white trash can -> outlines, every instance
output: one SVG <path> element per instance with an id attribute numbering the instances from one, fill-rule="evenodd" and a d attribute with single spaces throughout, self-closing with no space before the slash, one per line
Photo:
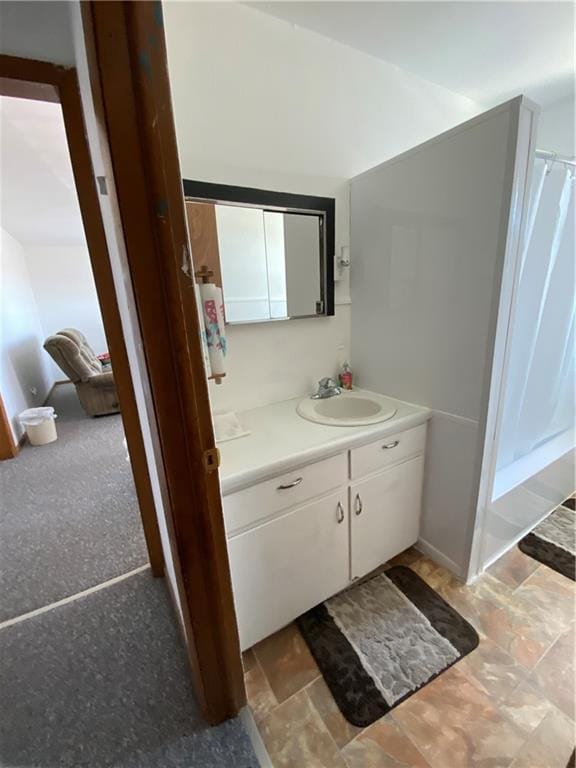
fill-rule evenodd
<path id="1" fill-rule="evenodd" d="M 28 409 L 19 414 L 19 421 L 26 431 L 30 444 L 34 446 L 44 445 L 53 442 L 57 439 L 57 433 L 55 423 L 56 415 L 53 407 L 46 406 Z"/>

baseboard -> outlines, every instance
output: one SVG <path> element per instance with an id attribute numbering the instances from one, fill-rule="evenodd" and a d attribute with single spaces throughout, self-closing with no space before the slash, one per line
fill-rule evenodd
<path id="1" fill-rule="evenodd" d="M 48 392 L 42 404 L 45 407 L 48 403 L 48 402 L 52 396 L 56 387 L 63 384 L 69 384 L 71 383 L 69 379 L 60 379 L 62 380 L 57 380 L 53 383 Z"/>
<path id="2" fill-rule="evenodd" d="M 456 562 L 449 558 L 428 542 L 419 538 L 415 546 L 418 551 L 427 556 L 435 562 L 451 572 L 461 580 L 465 579 L 464 569 L 458 564 Z"/>
<path id="3" fill-rule="evenodd" d="M 42 406 L 46 406 L 52 395 L 57 384 L 57 382 L 54 382 L 50 387 L 47 393 L 42 402 Z"/>
<path id="4" fill-rule="evenodd" d="M 248 734 L 258 761 L 261 768 L 273 768 L 273 765 L 255 721 L 249 706 L 246 706 L 240 711 L 239 716 Z"/>

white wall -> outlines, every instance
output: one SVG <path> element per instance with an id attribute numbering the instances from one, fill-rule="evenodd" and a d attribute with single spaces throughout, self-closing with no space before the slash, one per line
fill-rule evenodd
<path id="1" fill-rule="evenodd" d="M 1 298 L 0 305 L 0 349 L 1 353 L 0 388 L 7 414 L 17 441 L 21 436 L 23 431 L 16 417 L 24 409 L 42 404 L 54 381 L 47 354 L 43 348 L 44 335 L 25 257 L 24 248 L 10 235 L 1 228 L 0 271 Z"/>
<path id="2" fill-rule="evenodd" d="M 506 245 L 512 164 L 516 146 L 516 103 L 499 108 L 352 180 L 352 297 L 354 309 L 352 327 L 353 363 L 358 369 L 358 383 L 367 388 L 430 407 L 433 411 L 428 437 L 420 546 L 435 559 L 461 576 L 466 574 L 471 527 L 476 515 L 477 497 L 494 337 L 494 314 L 500 292 L 500 278 Z"/>
<path id="3" fill-rule="evenodd" d="M 4 0 L 0 5 L 0 50 L 3 54 L 35 59 L 70 66 L 74 65 L 74 56 L 69 14 L 69 3 L 56 1 L 47 2 L 27 0 L 27 2 Z"/>
<path id="4" fill-rule="evenodd" d="M 473 102 L 348 47 L 245 6 L 228 3 L 167 2 L 164 7 L 170 75 L 182 173 L 185 178 L 256 187 L 289 192 L 336 197 L 336 250 L 349 243 L 348 178 L 477 113 L 480 108 Z M 336 287 L 337 317 L 228 328 L 229 345 L 228 374 L 221 386 L 210 386 L 214 409 L 244 409 L 308 393 L 320 377 L 336 373 L 340 359 L 350 356 L 350 310 L 347 278 Z"/>
<path id="5" fill-rule="evenodd" d="M 78 328 L 84 334 L 97 355 L 108 349 L 87 246 L 67 247 L 30 247 L 25 248 L 25 253 L 31 284 L 36 300 L 41 326 L 45 337 L 53 334 L 66 327 Z M 63 379 L 67 377 L 54 362 L 49 361 L 55 379 Z"/>
<path id="6" fill-rule="evenodd" d="M 337 373 L 341 360 L 350 358 L 350 304 L 348 274 L 335 286 L 336 315 L 332 317 L 278 321 L 248 325 L 227 326 L 228 354 L 226 361 L 227 375 L 220 386 L 210 382 L 210 398 L 215 411 L 235 410 L 240 411 L 266 404 L 305 395 L 313 390 L 320 378 Z M 288 173 L 258 171 L 246 169 L 230 169 L 224 177 L 206 177 L 205 180 L 288 192 L 332 197 L 336 198 L 336 250 L 349 243 L 349 186 L 347 180 L 307 176 L 295 176 Z"/>
<path id="7" fill-rule="evenodd" d="M 575 116 L 575 99 L 571 98 L 546 107 L 541 112 L 538 131 L 538 148 L 570 156 L 574 156 L 576 149 Z"/>

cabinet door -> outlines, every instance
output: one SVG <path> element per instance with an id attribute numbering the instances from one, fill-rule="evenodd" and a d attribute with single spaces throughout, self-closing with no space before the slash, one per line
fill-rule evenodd
<path id="1" fill-rule="evenodd" d="M 245 649 L 284 626 L 304 612 L 345 587 L 349 582 L 349 533 L 346 488 L 336 493 L 288 512 L 282 516 L 239 535 L 228 538 L 228 548 L 241 647 Z"/>
<path id="2" fill-rule="evenodd" d="M 416 542 L 419 532 L 422 484 L 423 478 L 423 457 L 417 457 L 369 478 L 351 485 L 351 552 L 352 578 L 361 577 Z"/>

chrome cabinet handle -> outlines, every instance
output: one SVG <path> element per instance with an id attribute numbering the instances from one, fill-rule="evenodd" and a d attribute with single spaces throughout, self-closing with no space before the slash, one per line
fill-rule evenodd
<path id="1" fill-rule="evenodd" d="M 355 497 L 354 508 L 355 506 L 355 513 L 357 516 L 360 515 L 363 509 L 363 505 L 359 494 L 357 493 Z"/>
<path id="2" fill-rule="evenodd" d="M 395 440 L 394 442 L 387 444 L 383 445 L 382 448 L 385 449 L 392 449 L 398 446 L 400 442 L 399 440 Z"/>
<path id="3" fill-rule="evenodd" d="M 343 506 L 341 502 L 338 502 L 337 507 L 337 522 L 340 524 L 344 521 L 345 515 Z"/>
<path id="4" fill-rule="evenodd" d="M 300 477 L 290 483 L 286 484 L 279 485 L 276 490 L 287 490 L 299 485 L 303 480 L 303 479 L 304 478 Z"/>

